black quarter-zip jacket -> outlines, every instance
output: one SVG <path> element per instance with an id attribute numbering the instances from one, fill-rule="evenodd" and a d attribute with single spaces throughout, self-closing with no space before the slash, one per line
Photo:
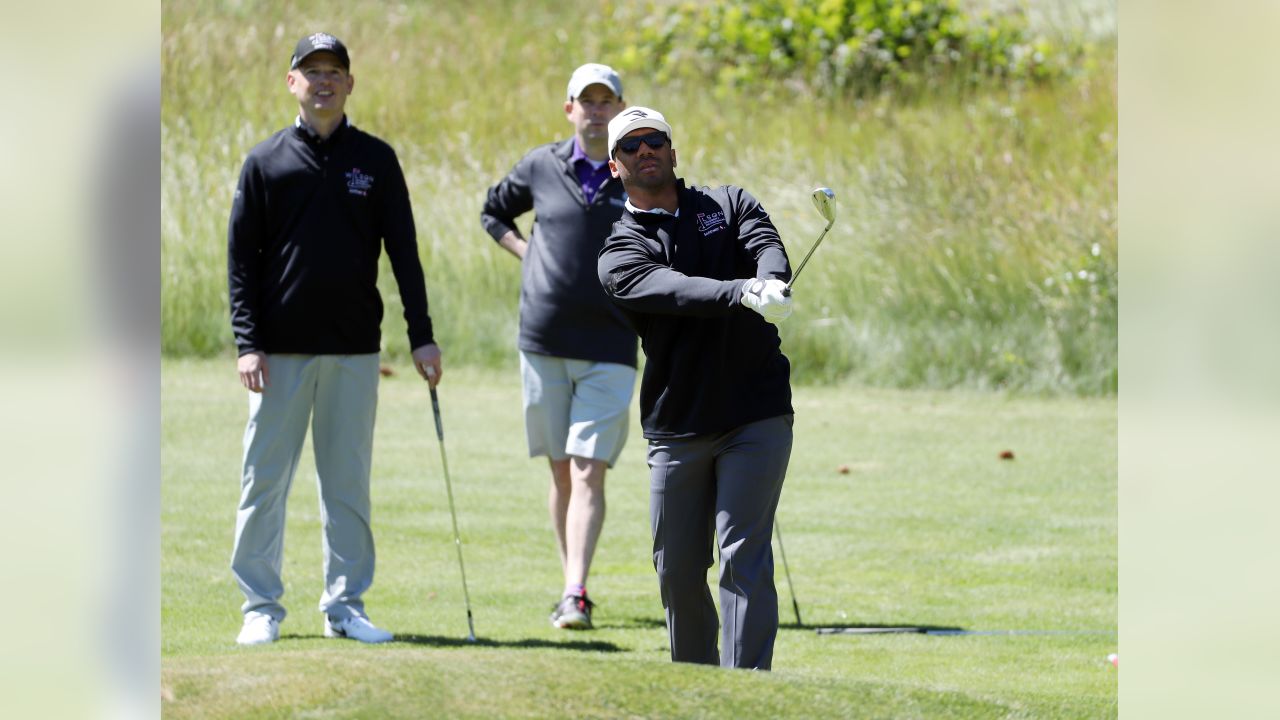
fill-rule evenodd
<path id="1" fill-rule="evenodd" d="M 739 187 L 686 187 L 683 180 L 678 182 L 679 216 L 626 210 L 599 254 L 598 278 L 605 291 L 627 314 L 640 336 L 646 359 L 640 393 L 643 435 L 649 439 L 672 438 L 727 431 L 755 421 L 792 413 L 788 361 L 781 351 L 778 329 L 740 302 L 742 285 L 749 278 L 789 280 L 791 273 L 785 249 L 767 213 L 751 195 Z"/>
<path id="2" fill-rule="evenodd" d="M 252 149 L 243 165 L 232 208 L 228 232 L 228 272 L 232 326 L 239 353 L 361 354 L 379 352 L 383 304 L 377 289 L 378 260 L 384 244 L 399 290 L 412 349 L 433 342 L 433 331 L 407 187 L 395 152 L 387 143 L 349 124 L 345 117 L 337 129 L 323 142 L 302 124 L 281 130 Z"/>
<path id="3" fill-rule="evenodd" d="M 615 221 L 621 216 L 626 196 L 619 180 L 610 177 L 598 190 L 588 205 L 570 160 L 574 146 L 573 138 L 536 147 L 523 157 L 503 180 L 489 189 L 481 214 L 481 224 L 495 241 L 515 228 L 515 218 L 531 210 L 536 211 L 521 272 L 518 348 L 525 351 L 578 360 L 619 363 L 635 368 L 637 339 L 624 314 L 606 297 L 596 277 L 596 259 Z"/>

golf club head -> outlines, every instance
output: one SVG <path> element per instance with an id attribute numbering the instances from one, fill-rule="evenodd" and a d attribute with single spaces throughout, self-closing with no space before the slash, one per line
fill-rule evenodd
<path id="1" fill-rule="evenodd" d="M 834 222 L 835 216 L 835 196 L 832 189 L 825 187 L 820 187 L 813 190 L 812 195 L 812 200 L 815 207 L 823 217 L 829 224 Z"/>
<path id="2" fill-rule="evenodd" d="M 826 226 L 795 271 L 790 281 L 783 291 L 783 296 L 790 296 L 793 285 L 834 222 L 835 216 L 835 195 L 833 190 L 827 187 L 820 187 L 813 190 L 811 194 L 812 200 L 815 207 L 827 222 Z"/>

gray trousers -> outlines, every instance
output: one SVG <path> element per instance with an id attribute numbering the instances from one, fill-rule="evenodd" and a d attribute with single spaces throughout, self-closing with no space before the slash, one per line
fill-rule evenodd
<path id="1" fill-rule="evenodd" d="M 791 451 L 793 417 L 789 415 L 758 421 L 724 433 L 649 441 L 650 509 L 654 563 L 658 576 L 673 661 L 712 664 L 736 668 L 770 669 L 778 625 L 778 606 L 771 541 L 775 513 Z M 721 650 L 716 649 L 719 621 L 705 574 L 713 562 L 712 544 L 717 540 L 720 554 L 719 597 L 724 619 Z"/>
<path id="2" fill-rule="evenodd" d="M 320 499 L 325 585 L 318 608 L 337 619 L 364 614 L 361 596 L 372 583 L 375 561 L 374 545 L 370 527 L 370 471 L 379 374 L 378 354 L 355 355 L 268 355 L 269 383 L 262 393 L 249 393 L 249 418 L 244 435 L 244 456 L 231 569 L 246 599 L 242 612 L 259 611 L 282 621 L 286 613 L 279 600 L 284 591 L 281 576 L 287 498 L 310 421 Z"/>

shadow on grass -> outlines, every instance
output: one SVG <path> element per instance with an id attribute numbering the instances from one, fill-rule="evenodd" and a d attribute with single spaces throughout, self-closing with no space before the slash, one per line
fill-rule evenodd
<path id="1" fill-rule="evenodd" d="M 494 640 L 481 637 L 472 642 L 463 637 L 426 636 L 408 634 L 395 636 L 391 643 L 404 643 L 436 647 L 472 647 L 548 649 L 568 650 L 590 652 L 623 652 L 625 649 L 609 642 L 573 640 L 557 641 L 530 638 L 515 640 Z"/>
<path id="2" fill-rule="evenodd" d="M 913 633 L 918 634 L 937 633 L 941 634 L 966 632 L 964 628 L 953 626 L 921 625 L 908 623 L 887 623 L 883 624 L 863 623 L 848 623 L 832 624 L 820 622 L 800 624 L 793 622 L 780 622 L 779 630 L 818 631 L 822 634 L 874 634 Z M 595 621 L 596 629 L 666 629 L 665 619 L 661 617 L 644 616 L 638 617 L 623 618 L 610 622 Z"/>
<path id="3" fill-rule="evenodd" d="M 666 629 L 665 618 L 648 616 L 646 617 L 638 617 L 622 618 L 612 621 L 602 621 L 597 617 L 594 622 L 594 627 L 598 629 L 619 629 L 623 630 L 638 629 Z"/>
<path id="4" fill-rule="evenodd" d="M 811 631 L 815 631 L 819 634 L 848 634 L 852 635 L 957 633 L 965 632 L 964 628 L 953 626 L 921 625 L 909 623 L 887 623 L 883 624 L 867 623 L 841 623 L 837 624 L 815 623 L 798 624 L 794 623 L 780 624 L 780 629 Z"/>

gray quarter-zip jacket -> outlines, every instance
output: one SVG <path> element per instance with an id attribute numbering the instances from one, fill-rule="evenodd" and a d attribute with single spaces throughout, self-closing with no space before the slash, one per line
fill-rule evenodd
<path id="1" fill-rule="evenodd" d="M 606 296 L 597 279 L 597 256 L 615 221 L 621 217 L 626 195 L 619 180 L 609 178 L 588 205 L 570 160 L 575 139 L 571 139 L 539 146 L 523 157 L 503 180 L 489 189 L 481 215 L 481 224 L 495 241 L 516 227 L 515 218 L 531 210 L 536 212 L 522 266 L 518 347 L 523 351 L 594 362 L 611 362 L 636 367 L 637 336 L 621 311 Z"/>

